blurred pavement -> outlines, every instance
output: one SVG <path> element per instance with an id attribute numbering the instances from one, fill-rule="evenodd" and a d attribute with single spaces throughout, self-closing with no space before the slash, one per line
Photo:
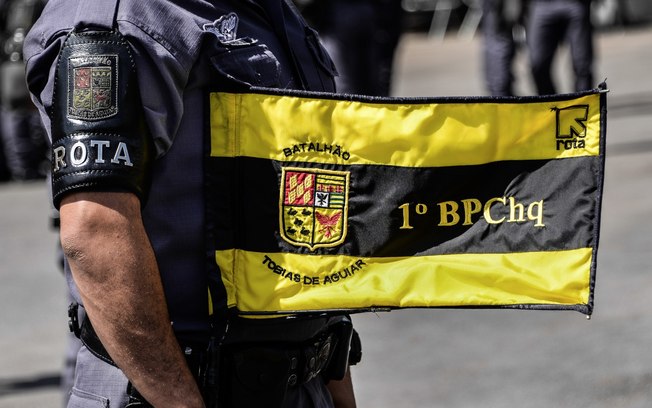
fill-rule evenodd
<path id="1" fill-rule="evenodd" d="M 606 180 L 594 315 L 590 321 L 577 312 L 512 311 L 500 310 L 408 310 L 355 316 L 354 320 L 363 340 L 363 363 L 352 369 L 359 407 L 528 408 L 572 407 L 613 408 L 646 408 L 652 406 L 652 295 L 652 268 L 647 264 L 652 245 L 652 79 L 652 27 L 598 33 L 596 82 L 606 78 L 610 88 Z M 56 234 L 48 228 L 48 205 L 44 183 L 0 184 L 0 408 L 59 408 L 61 397 L 57 387 L 67 335 L 65 283 L 55 264 Z M 480 39 L 469 41 L 452 38 L 439 43 L 418 35 L 407 35 L 400 45 L 395 78 L 395 95 L 408 96 L 485 95 L 481 78 Z M 517 70 L 519 95 L 533 93 L 521 52 Z M 563 55 L 556 67 L 564 92 L 570 91 L 568 56 Z"/>

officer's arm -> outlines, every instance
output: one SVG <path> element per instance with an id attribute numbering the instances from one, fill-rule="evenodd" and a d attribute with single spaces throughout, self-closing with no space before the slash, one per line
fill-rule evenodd
<path id="1" fill-rule="evenodd" d="M 351 377 L 350 370 L 347 371 L 343 379 L 338 381 L 332 380 L 328 382 L 327 387 L 332 397 L 335 408 L 355 408 L 356 406 L 353 387 Z"/>
<path id="2" fill-rule="evenodd" d="M 99 337 L 112 358 L 124 372 L 138 391 L 154 406 L 185 407 L 203 407 L 202 399 L 172 331 L 160 278 L 155 258 L 141 220 L 141 207 L 139 199 L 131 193 L 89 192 L 66 194 L 60 207 L 61 225 L 61 242 L 87 312 Z"/>

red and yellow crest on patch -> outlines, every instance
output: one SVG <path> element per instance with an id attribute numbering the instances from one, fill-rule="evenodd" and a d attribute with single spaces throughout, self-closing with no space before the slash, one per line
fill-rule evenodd
<path id="1" fill-rule="evenodd" d="M 90 120 L 100 120 L 115 116 L 118 112 L 117 95 L 118 55 L 88 55 L 86 56 L 73 57 L 69 59 L 68 111 L 68 117 L 73 119 Z"/>
<path id="2" fill-rule="evenodd" d="M 349 172 L 317 169 L 295 168 L 288 167 L 283 169 L 282 173 L 280 205 L 280 233 L 283 239 L 293 245 L 306 247 L 312 250 L 321 247 L 331 247 L 339 245 L 345 240 L 347 229 L 349 183 Z"/>

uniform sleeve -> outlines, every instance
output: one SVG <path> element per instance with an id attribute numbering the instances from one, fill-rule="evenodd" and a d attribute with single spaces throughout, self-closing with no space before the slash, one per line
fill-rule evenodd
<path id="1" fill-rule="evenodd" d="M 118 32 L 96 31 L 71 32 L 52 23 L 58 13 L 54 12 L 44 18 L 29 37 L 26 47 L 27 67 L 27 81 L 32 97 L 40 112 L 52 144 L 52 188 L 54 204 L 56 208 L 67 193 L 79 191 L 127 191 L 135 193 L 145 205 L 149 185 L 152 159 L 163 155 L 172 145 L 183 114 L 183 93 L 192 64 L 191 58 L 185 58 L 186 64 L 180 62 L 176 52 L 144 27 L 124 20 L 119 26 Z"/>
<path id="2" fill-rule="evenodd" d="M 175 50 L 170 43 L 166 43 L 145 26 L 129 21 L 119 21 L 119 30 L 131 47 L 136 67 L 138 84 L 146 123 L 154 143 L 156 156 L 160 157 L 169 149 L 173 142 L 183 114 L 183 93 L 194 58 L 187 50 Z M 51 139 L 51 116 L 57 58 L 67 35 L 73 24 L 70 13 L 60 7 L 49 10 L 47 15 L 40 19 L 28 34 L 25 44 L 26 74 L 29 89 L 33 100 L 40 112 L 42 120 Z"/>
<path id="3" fill-rule="evenodd" d="M 64 41 L 66 34 L 72 28 L 72 21 L 67 21 L 65 13 L 59 13 L 56 8 L 51 11 L 53 15 L 52 19 L 61 22 L 56 30 L 45 17 L 40 18 L 30 30 L 25 39 L 23 51 L 26 64 L 26 79 L 32 100 L 39 111 L 44 126 L 49 138 L 51 139 L 51 126 L 49 114 L 51 110 L 57 57 Z"/>
<path id="4" fill-rule="evenodd" d="M 182 58 L 169 46 L 164 46 L 160 41 L 149 35 L 139 27 L 126 23 L 120 27 L 127 40 L 131 45 L 136 65 L 137 75 L 145 118 L 148 128 L 153 139 L 157 158 L 164 155 L 173 143 L 183 115 L 183 92 L 186 86 L 192 64 L 192 58 Z"/>
<path id="5" fill-rule="evenodd" d="M 193 14 L 186 9 L 187 3 L 183 2 L 166 1 L 123 1 L 117 19 L 119 30 L 131 45 L 135 60 L 146 121 L 152 135 L 158 157 L 164 154 L 173 143 L 182 119 L 184 91 L 201 46 L 200 38 L 202 31 Z"/>

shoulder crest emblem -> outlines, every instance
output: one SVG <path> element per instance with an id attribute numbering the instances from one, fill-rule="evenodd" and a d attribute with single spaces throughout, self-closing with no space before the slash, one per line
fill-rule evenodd
<path id="1" fill-rule="evenodd" d="M 117 95 L 118 55 L 87 55 L 85 56 L 77 56 L 69 58 L 68 85 L 68 117 L 73 119 L 88 120 L 99 120 L 111 117 L 118 113 Z"/>

